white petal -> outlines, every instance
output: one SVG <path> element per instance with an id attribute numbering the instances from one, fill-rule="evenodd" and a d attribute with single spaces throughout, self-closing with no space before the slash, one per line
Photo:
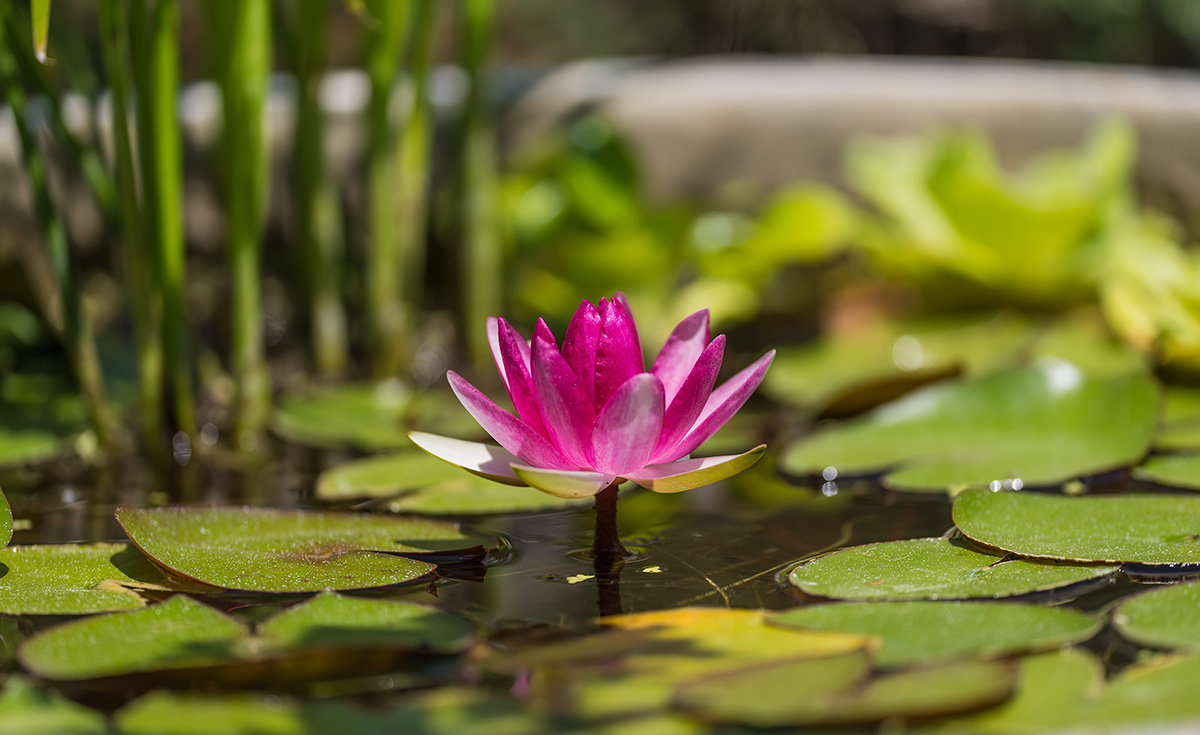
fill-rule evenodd
<path id="1" fill-rule="evenodd" d="M 729 455 L 683 460 L 655 465 L 650 465 L 632 473 L 626 474 L 627 478 L 648 489 L 662 493 L 680 492 L 716 482 L 738 474 L 756 463 L 765 451 L 767 445 L 761 445 L 739 455 Z"/>
<path id="2" fill-rule="evenodd" d="M 537 468 L 519 464 L 512 464 L 512 470 L 516 476 L 526 484 L 554 496 L 565 498 L 580 498 L 594 496 L 613 482 L 617 478 L 613 475 L 583 470 L 578 471 Z"/>
<path id="3" fill-rule="evenodd" d="M 521 486 L 526 485 L 511 470 L 512 463 L 520 461 L 516 456 L 499 446 L 485 443 L 465 441 L 417 431 L 412 431 L 408 436 L 419 447 L 435 457 L 485 478 L 508 485 Z"/>

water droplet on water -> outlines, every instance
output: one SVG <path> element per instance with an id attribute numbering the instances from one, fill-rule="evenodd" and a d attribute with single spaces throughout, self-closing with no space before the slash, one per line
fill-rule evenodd
<path id="1" fill-rule="evenodd" d="M 989 483 L 989 490 L 993 492 L 1000 492 L 1003 488 L 1003 483 L 998 480 L 994 480 Z"/>
<path id="2" fill-rule="evenodd" d="M 913 371 L 919 369 L 924 363 L 923 347 L 919 340 L 912 335 L 901 335 L 894 343 L 892 349 L 892 359 L 897 368 L 903 371 Z"/>
<path id="3" fill-rule="evenodd" d="M 830 482 L 837 479 L 838 475 L 838 471 L 836 467 L 832 466 L 827 466 L 822 470 L 821 475 L 823 480 Z"/>
<path id="4" fill-rule="evenodd" d="M 207 446 L 214 446 L 218 441 L 220 432 L 217 426 L 211 422 L 207 422 L 202 427 L 200 431 L 200 440 Z"/>
<path id="5" fill-rule="evenodd" d="M 174 460 L 181 465 L 185 465 L 190 459 L 192 454 L 191 441 L 189 436 L 184 431 L 177 431 L 173 436 L 171 441 Z"/>
<path id="6" fill-rule="evenodd" d="M 825 482 L 821 487 L 821 493 L 827 497 L 832 497 L 838 494 L 839 489 L 836 483 L 831 481 L 829 482 Z"/>

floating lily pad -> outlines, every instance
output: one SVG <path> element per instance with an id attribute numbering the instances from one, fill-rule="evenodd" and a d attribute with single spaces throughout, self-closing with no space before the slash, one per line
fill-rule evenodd
<path id="1" fill-rule="evenodd" d="M 785 449 L 781 469 L 792 474 L 857 475 L 884 473 L 885 484 L 907 490 L 936 490 L 1019 482 L 1025 486 L 1051 486 L 1079 476 L 1099 473 L 1135 463 L 1147 452 L 1157 420 L 1159 398 L 1154 382 L 1145 375 L 1090 376 L 1072 364 L 1048 357 L 1027 366 L 1001 370 L 975 379 L 942 383 L 924 388 L 846 424 L 827 427 Z"/>
<path id="2" fill-rule="evenodd" d="M 343 464 L 326 471 L 317 478 L 316 495 L 323 500 L 344 500 L 354 498 L 385 498 L 399 496 L 388 507 L 395 512 L 410 512 L 431 515 L 462 515 L 522 512 L 588 505 L 592 499 L 563 499 L 525 487 L 508 486 L 471 475 L 461 469 L 422 451 L 372 457 Z"/>
<path id="3" fill-rule="evenodd" d="M 1190 647 L 1200 646 L 1200 622 L 1194 613 L 1200 606 L 1200 582 L 1165 586 L 1137 595 L 1122 602 L 1114 609 L 1112 619 L 1114 627 L 1125 637 L 1144 646 L 1163 648 Z"/>
<path id="4" fill-rule="evenodd" d="M 0 546 L 6 546 L 11 539 L 13 531 L 13 518 L 11 509 L 2 490 L 0 490 Z"/>
<path id="5" fill-rule="evenodd" d="M 1154 455 L 1133 471 L 1136 478 L 1166 486 L 1191 490 L 1200 490 L 1200 453 Z"/>
<path id="6" fill-rule="evenodd" d="M 169 669 L 189 669 L 226 663 L 247 635 L 246 627 L 238 620 L 183 595 L 177 595 L 163 603 L 132 612 L 120 612 L 86 618 L 49 629 L 26 640 L 18 651 L 19 659 L 28 670 L 43 678 L 60 681 L 71 681 L 159 671 Z"/>
<path id="7" fill-rule="evenodd" d="M 162 583 L 163 575 L 134 548 L 126 544 L 15 546 L 0 549 L 0 613 L 18 615 L 72 615 L 134 609 L 145 605 L 145 600 L 127 585 Z"/>
<path id="8" fill-rule="evenodd" d="M 110 732 L 105 718 L 101 713 L 71 701 L 56 692 L 38 687 L 24 677 L 14 676 L 7 679 L 0 694 L 0 735 L 106 735 Z"/>
<path id="9" fill-rule="evenodd" d="M 274 650 L 294 650 L 302 648 L 339 647 L 399 648 L 427 653 L 450 654 L 463 651 L 471 641 L 475 631 L 472 625 L 460 617 L 426 606 L 403 601 L 349 597 L 323 592 L 308 601 L 291 607 L 273 616 L 259 626 L 256 635 L 264 648 Z"/>
<path id="10" fill-rule="evenodd" d="M 1115 567 L 1060 566 L 1003 558 L 979 552 L 945 539 L 915 539 L 871 544 L 843 549 L 798 565 L 789 575 L 789 580 L 807 594 L 823 597 L 856 600 L 895 600 L 1001 598 L 1059 589 L 1113 575 Z"/>
<path id="11" fill-rule="evenodd" d="M 279 436 L 291 442 L 324 447 L 354 447 L 372 450 L 401 448 L 408 446 L 406 418 L 412 393 L 408 387 L 396 380 L 377 384 L 347 385 L 310 391 L 305 394 L 283 397 L 274 411 L 272 428 Z"/>
<path id="12" fill-rule="evenodd" d="M 1164 406 L 1161 429 L 1155 439 L 1155 446 L 1164 449 L 1200 449 L 1200 388 L 1191 386 L 1167 385 L 1164 391 Z"/>
<path id="13" fill-rule="evenodd" d="M 959 495 L 953 504 L 953 519 L 961 532 L 983 545 L 1029 557 L 1091 563 L 1200 564 L 1200 497 L 1186 494 L 1161 495 L 1133 494 L 1114 496 L 1067 497 L 1056 495 L 969 490 Z"/>
<path id="14" fill-rule="evenodd" d="M 1045 649 L 1090 638 L 1102 626 L 1095 618 L 1077 610 L 1012 603 L 910 601 L 906 602 L 852 602 L 815 605 L 774 614 L 769 619 L 776 624 L 812 630 L 835 631 L 878 637 L 882 643 L 875 662 L 881 666 L 900 666 L 967 656 L 998 656 Z"/>
<path id="15" fill-rule="evenodd" d="M 178 595 L 159 605 L 129 613 L 116 613 L 75 621 L 44 631 L 26 641 L 19 650 L 19 658 L 30 670 L 48 679 L 77 681 L 152 673 L 158 678 L 174 676 L 186 681 L 272 681 L 369 674 L 394 668 L 397 661 L 410 654 L 455 654 L 467 648 L 475 632 L 466 620 L 431 608 L 402 601 L 352 598 L 326 593 L 282 611 L 259 625 L 254 635 L 238 620 L 187 597 Z"/>
<path id="16" fill-rule="evenodd" d="M 957 662 L 870 677 L 869 656 L 860 654 L 821 659 L 776 663 L 716 676 L 683 686 L 676 695 L 675 706 L 706 721 L 760 727 L 863 724 L 906 718 L 923 718 L 969 711 L 1000 702 L 1013 692 L 1014 668 L 1006 663 L 974 661 Z"/>
<path id="17" fill-rule="evenodd" d="M 295 702 L 272 695 L 250 693 L 215 696 L 172 692 L 159 690 L 145 695 L 130 703 L 116 713 L 115 721 L 122 735 L 208 735 L 215 732 L 224 735 L 302 735 L 311 732 L 302 707 Z M 341 729 L 347 730 L 345 722 Z"/>
<path id="18" fill-rule="evenodd" d="M 439 554 L 462 557 L 479 551 L 480 540 L 464 536 L 455 525 L 430 520 L 373 515 L 224 507 L 181 507 L 146 509 L 121 507 L 115 515 L 127 534 L 142 551 L 173 575 L 215 587 L 246 592 L 299 593 L 335 589 L 356 589 L 389 586 L 429 578 L 435 568 L 433 563 L 410 558 Z"/>
<path id="19" fill-rule="evenodd" d="M 1113 680 L 1098 699 L 1080 718 L 1094 727 L 1111 729 L 1118 726 L 1141 729 L 1160 723 L 1190 722 L 1189 730 L 1200 717 L 1200 700 L 1195 695 L 1200 688 L 1200 655 L 1194 653 L 1186 656 L 1159 656 L 1126 668 Z"/>

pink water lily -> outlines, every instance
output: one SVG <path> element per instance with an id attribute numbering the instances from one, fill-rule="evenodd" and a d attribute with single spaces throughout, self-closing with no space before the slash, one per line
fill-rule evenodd
<path id="1" fill-rule="evenodd" d="M 687 457 L 737 412 L 760 383 L 774 355 L 772 350 L 714 390 L 725 343 L 723 334 L 709 340 L 709 315 L 706 309 L 687 317 L 674 329 L 650 370 L 646 371 L 636 326 L 623 293 L 595 304 L 585 300 L 572 318 L 560 349 L 549 327 L 539 318 L 530 343 L 500 317 L 489 318 L 487 327 L 492 353 L 516 413 L 505 410 L 452 370 L 446 376 L 462 404 L 499 445 L 471 442 L 419 432 L 410 433 L 413 442 L 431 454 L 481 476 L 513 485 L 527 485 L 560 497 L 589 497 L 626 478 L 657 492 L 679 492 L 727 478 L 753 465 L 766 448 L 761 445 L 741 454 L 692 459 Z"/>

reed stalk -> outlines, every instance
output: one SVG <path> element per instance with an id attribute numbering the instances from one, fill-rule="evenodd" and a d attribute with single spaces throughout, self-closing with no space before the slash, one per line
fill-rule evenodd
<path id="1" fill-rule="evenodd" d="M 413 19 L 412 3 L 387 0 L 370 0 L 365 4 L 369 13 L 366 58 L 371 93 L 368 108 L 368 173 L 369 203 L 367 281 L 368 346 L 372 376 L 377 379 L 393 377 L 403 369 L 409 356 L 411 315 L 406 312 L 406 302 L 402 292 L 404 263 L 395 204 L 399 183 L 399 138 L 390 120 L 392 96 L 400 69 L 405 40 Z"/>
<path id="2" fill-rule="evenodd" d="M 216 49 L 222 60 L 219 78 L 223 105 L 222 149 L 225 179 L 224 193 L 227 217 L 227 244 L 232 283 L 232 332 L 231 363 L 236 386 L 234 413 L 236 435 L 241 446 L 254 446 L 267 421 L 270 401 L 262 327 L 260 282 L 261 239 L 268 183 L 268 164 L 264 127 L 264 116 L 271 62 L 270 0 L 242 0 L 210 4 L 224 47 Z"/>
<path id="3" fill-rule="evenodd" d="M 464 110 L 461 150 L 463 254 L 462 258 L 463 330 L 472 361 L 479 367 L 491 361 L 485 327 L 487 316 L 501 313 L 502 253 L 498 205 L 498 185 L 496 140 L 488 106 L 486 63 L 491 51 L 495 10 L 493 0 L 465 0 L 463 7 L 463 64 L 469 80 L 469 88 Z"/>
<path id="4" fill-rule="evenodd" d="M 50 194 L 48 182 L 48 163 L 29 124 L 25 91 L 20 81 L 16 57 L 21 48 L 20 37 L 14 36 L 10 4 L 0 2 L 0 15 L 4 15 L 5 43 L 0 45 L 0 82 L 5 100 L 12 111 L 31 194 L 35 218 L 43 234 L 46 251 L 57 290 L 57 304 L 45 306 L 48 320 L 57 328 L 73 371 L 89 409 L 91 423 L 101 447 L 110 452 L 118 446 L 118 428 L 106 395 L 104 381 L 92 327 L 74 270 L 65 223 Z"/>
<path id="5" fill-rule="evenodd" d="M 337 191 L 325 170 L 323 139 L 323 115 L 319 98 L 319 90 L 325 62 L 329 0 L 297 0 L 293 5 L 284 7 L 284 34 L 296 82 L 296 122 L 292 152 L 293 175 L 291 179 L 297 236 L 304 262 L 303 280 L 306 286 L 314 363 L 318 374 L 326 378 L 339 377 L 348 363 L 346 316 L 340 292 L 344 255 L 343 225 Z"/>

